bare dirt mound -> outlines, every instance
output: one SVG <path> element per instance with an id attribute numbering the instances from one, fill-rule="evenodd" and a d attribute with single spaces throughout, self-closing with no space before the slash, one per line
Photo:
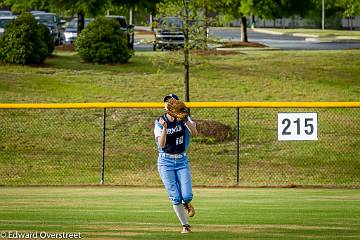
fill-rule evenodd
<path id="1" fill-rule="evenodd" d="M 63 45 L 57 46 L 56 45 L 55 50 L 62 51 L 75 51 L 74 46 L 71 44 L 67 44 Z"/>
<path id="2" fill-rule="evenodd" d="M 196 50 L 192 50 L 191 53 L 196 55 L 203 56 L 214 56 L 221 55 L 219 56 L 228 55 L 236 55 L 241 54 L 237 51 L 222 51 L 214 49 L 202 50 L 198 49 Z"/>
<path id="3" fill-rule="evenodd" d="M 217 142 L 225 142 L 234 140 L 235 138 L 236 137 L 232 127 L 229 126 L 219 122 L 210 120 L 196 120 L 197 128 L 198 132 L 198 136 L 208 138 L 214 139 Z"/>
<path id="4" fill-rule="evenodd" d="M 255 42 L 243 42 L 238 41 L 234 42 L 226 42 L 220 47 L 223 48 L 250 48 L 248 47 L 255 48 L 266 48 L 267 46 L 263 44 Z"/>

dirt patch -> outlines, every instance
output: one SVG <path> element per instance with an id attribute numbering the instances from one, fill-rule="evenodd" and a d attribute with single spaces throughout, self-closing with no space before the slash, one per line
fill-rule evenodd
<path id="1" fill-rule="evenodd" d="M 154 32 L 150 31 L 140 30 L 135 30 L 134 33 L 134 35 L 154 35 Z"/>
<path id="2" fill-rule="evenodd" d="M 217 142 L 222 142 L 231 141 L 235 139 L 235 135 L 233 129 L 229 126 L 219 122 L 210 120 L 196 120 L 197 127 L 198 133 L 198 137 L 202 137 L 214 139 Z"/>
<path id="3" fill-rule="evenodd" d="M 63 44 L 65 45 L 55 46 L 55 50 L 58 51 L 69 51 L 74 52 L 75 50 L 74 46 L 71 44 Z"/>
<path id="4" fill-rule="evenodd" d="M 198 49 L 196 50 L 191 50 L 191 54 L 192 54 L 200 56 L 207 56 L 228 55 L 235 55 L 242 54 L 237 51 L 222 51 L 214 49 L 202 50 Z"/>
<path id="5" fill-rule="evenodd" d="M 220 47 L 223 48 L 250 48 L 248 47 L 255 48 L 263 48 L 268 47 L 265 45 L 260 43 L 254 42 L 243 42 L 237 41 L 235 42 L 226 42 Z"/>

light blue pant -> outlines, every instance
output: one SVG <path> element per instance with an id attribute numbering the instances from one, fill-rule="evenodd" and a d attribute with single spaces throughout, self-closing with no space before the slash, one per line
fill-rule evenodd
<path id="1" fill-rule="evenodd" d="M 180 159 L 173 159 L 162 157 L 160 153 L 158 160 L 158 171 L 165 187 L 169 197 L 174 205 L 180 204 L 184 202 L 187 203 L 191 201 L 193 197 L 192 190 L 192 182 L 190 168 L 189 163 L 187 155 Z"/>

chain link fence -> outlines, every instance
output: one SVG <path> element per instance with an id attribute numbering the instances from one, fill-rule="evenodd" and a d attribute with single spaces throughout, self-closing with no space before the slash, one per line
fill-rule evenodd
<path id="1" fill-rule="evenodd" d="M 189 154 L 194 186 L 270 186 L 311 185 L 353 187 L 360 187 L 360 108 L 354 108 L 214 108 L 192 108 L 192 117 L 197 123 L 199 135 L 191 139 Z M 146 108 L 142 109 L 108 108 L 104 113 L 104 109 L 0 109 L 0 185 L 97 185 L 103 180 L 105 184 L 119 185 L 160 186 L 162 184 L 157 172 L 157 153 L 153 131 L 155 118 L 163 114 L 163 109 Z M 318 141 L 277 141 L 277 116 L 278 112 L 318 112 Z"/>

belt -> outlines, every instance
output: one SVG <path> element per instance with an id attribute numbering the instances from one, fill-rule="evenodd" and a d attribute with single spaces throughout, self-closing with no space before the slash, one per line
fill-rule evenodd
<path id="1" fill-rule="evenodd" d="M 161 153 L 160 152 L 160 157 L 165 158 L 176 159 L 180 159 L 186 156 L 186 153 L 177 154 Z"/>

